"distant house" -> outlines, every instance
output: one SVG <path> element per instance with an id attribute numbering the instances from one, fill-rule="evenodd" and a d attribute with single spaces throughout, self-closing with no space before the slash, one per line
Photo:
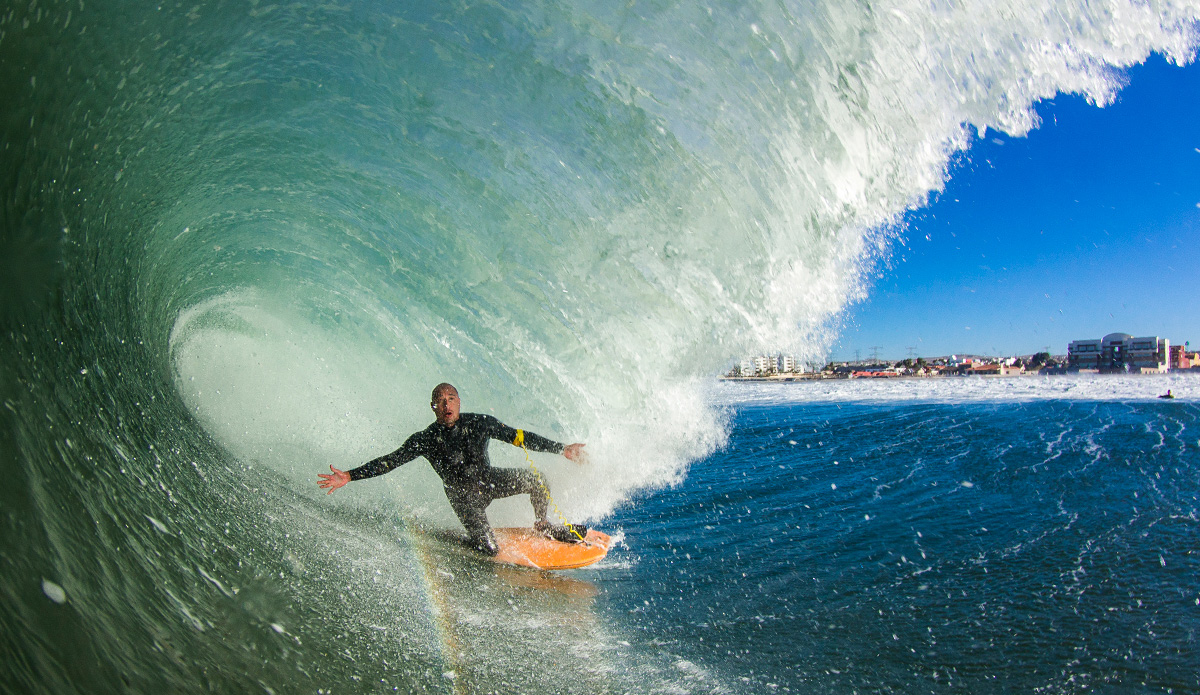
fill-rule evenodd
<path id="1" fill-rule="evenodd" d="M 1200 367 L 1200 352 L 1188 352 L 1185 345 L 1171 345 L 1169 349 L 1169 369 L 1174 370 L 1186 370 Z"/>
<path id="2" fill-rule="evenodd" d="M 851 377 L 854 378 L 890 378 L 900 376 L 896 371 L 889 369 L 874 369 L 872 370 L 862 370 L 852 372 Z"/>

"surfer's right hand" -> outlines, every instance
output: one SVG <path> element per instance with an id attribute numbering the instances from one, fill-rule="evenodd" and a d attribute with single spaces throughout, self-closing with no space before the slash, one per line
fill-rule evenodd
<path id="1" fill-rule="evenodd" d="M 331 474 L 317 474 L 321 479 L 317 484 L 322 488 L 328 490 L 327 494 L 331 494 L 335 490 L 350 482 L 350 478 L 349 474 L 330 465 Z"/>
<path id="2" fill-rule="evenodd" d="M 584 450 L 584 444 L 580 443 L 575 443 L 569 445 L 564 448 L 563 455 L 570 460 L 578 464 L 585 464 L 588 460 L 587 454 Z"/>

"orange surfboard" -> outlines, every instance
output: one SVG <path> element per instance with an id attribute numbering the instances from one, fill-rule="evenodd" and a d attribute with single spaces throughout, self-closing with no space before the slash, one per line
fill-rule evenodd
<path id="1" fill-rule="evenodd" d="M 606 556 L 610 541 L 608 534 L 590 528 L 583 543 L 565 543 L 548 538 L 531 528 L 494 528 L 495 536 L 500 549 L 493 561 L 547 570 L 574 569 L 593 564 Z"/>

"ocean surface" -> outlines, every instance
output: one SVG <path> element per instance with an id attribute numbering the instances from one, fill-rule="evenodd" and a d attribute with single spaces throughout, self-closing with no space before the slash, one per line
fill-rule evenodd
<path id="1" fill-rule="evenodd" d="M 729 446 L 694 464 L 683 485 L 635 499 L 614 516 L 626 546 L 614 556 L 629 566 L 598 571 L 602 605 L 631 611 L 617 622 L 659 649 L 680 673 L 683 692 L 916 693 L 1182 693 L 1200 690 L 1200 556 L 1196 542 L 1200 528 L 1200 378 L 1082 377 L 724 384 L 713 393 L 732 412 Z M 1181 399 L 1157 399 L 1169 387 Z"/>
<path id="2" fill-rule="evenodd" d="M 840 318 L 887 268 L 906 214 L 940 189 L 971 142 L 994 129 L 1018 136 L 1039 125 L 1032 104 L 1068 91 L 1105 105 L 1120 92 L 1124 69 L 1156 52 L 1179 64 L 1195 57 L 1200 5 L 1193 1 L 932 2 L 344 2 L 25 0 L 0 7 L 0 679 L 0 693 L 717 692 L 1197 692 L 1196 388 L 1184 377 L 765 385 L 714 383 L 735 356 L 771 347 L 818 360 L 836 337 Z M 463 551 L 437 478 L 423 461 L 324 496 L 315 474 L 385 454 L 431 420 L 426 395 L 440 381 L 457 383 L 466 408 L 559 440 L 587 442 L 590 465 L 536 455 L 564 515 L 608 529 L 621 541 L 603 565 L 571 574 L 502 570 Z M 525 499 L 493 504 L 494 524 L 529 524 Z M 525 466 L 519 451 L 495 444 L 496 465 Z"/>

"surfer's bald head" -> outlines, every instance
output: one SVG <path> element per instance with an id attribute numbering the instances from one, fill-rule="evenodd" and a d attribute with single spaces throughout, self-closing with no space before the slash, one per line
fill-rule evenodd
<path id="1" fill-rule="evenodd" d="M 458 396 L 458 391 L 454 385 L 447 383 L 441 383 L 434 387 L 431 396 L 431 403 L 436 402 L 439 396 L 443 392 L 448 391 L 452 393 L 456 396 Z"/>

